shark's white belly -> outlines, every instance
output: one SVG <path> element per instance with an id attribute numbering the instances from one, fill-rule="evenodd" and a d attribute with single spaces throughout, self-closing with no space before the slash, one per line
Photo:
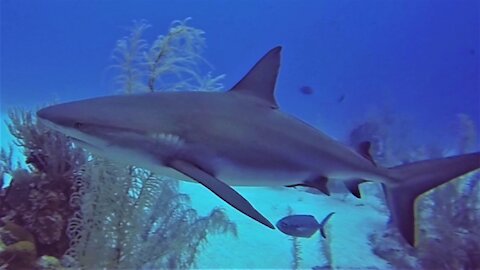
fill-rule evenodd
<path id="1" fill-rule="evenodd" d="M 298 183 L 306 179 L 310 176 L 308 172 L 293 171 L 289 172 L 285 170 L 270 170 L 241 166 L 232 161 L 228 161 L 224 158 L 214 158 L 207 161 L 214 169 L 214 176 L 223 182 L 233 186 L 281 186 Z M 124 164 L 133 165 L 150 170 L 161 176 L 169 177 L 184 181 L 195 182 L 196 181 L 174 169 L 163 165 L 156 160 L 150 158 L 142 153 L 116 148 L 110 148 L 108 156 L 113 160 Z"/>
<path id="2" fill-rule="evenodd" d="M 243 168 L 231 165 L 224 165 L 217 169 L 217 178 L 232 186 L 283 186 L 302 182 L 310 176 L 308 172 L 290 172 L 283 170 L 267 170 L 248 168 Z"/>
<path id="3" fill-rule="evenodd" d="M 231 164 L 224 163 L 220 166 L 216 167 L 215 173 L 215 177 L 224 182 L 232 186 L 283 186 L 298 183 L 308 178 L 310 175 L 306 172 L 293 172 L 281 171 L 263 170 L 248 168 L 244 168 Z M 169 167 L 161 166 L 157 164 L 143 164 L 160 176 L 165 176 L 174 178 L 178 180 L 193 182 L 197 182 L 187 176 Z"/>
<path id="4" fill-rule="evenodd" d="M 228 157 L 224 156 L 214 155 L 210 157 L 208 163 L 213 169 L 216 178 L 232 186 L 284 186 L 301 182 L 311 176 L 312 171 L 302 170 L 290 170 L 288 166 L 284 166 L 280 163 L 275 169 L 264 167 L 254 163 L 247 164 L 236 159 L 232 156 Z M 264 159 L 269 159 L 265 155 Z M 257 160 L 262 158 L 257 156 Z"/>

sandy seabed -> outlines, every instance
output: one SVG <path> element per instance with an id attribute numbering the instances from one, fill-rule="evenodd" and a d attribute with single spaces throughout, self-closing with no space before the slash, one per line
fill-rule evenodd
<path id="1" fill-rule="evenodd" d="M 332 255 L 332 269 L 387 269 L 391 268 L 387 262 L 374 255 L 369 244 L 368 237 L 371 233 L 377 230 L 383 230 L 387 221 L 385 214 L 380 211 L 380 203 L 377 198 L 371 198 L 357 199 L 351 195 L 341 194 L 334 194 L 329 197 L 322 194 L 314 194 L 289 188 L 237 187 L 236 189 L 273 223 L 286 216 L 290 207 L 295 214 L 310 214 L 316 217 L 319 221 L 332 211 L 337 213 L 329 220 L 327 228 L 327 239 L 323 239 L 318 232 L 310 238 L 298 238 L 301 246 L 301 268 L 310 269 L 315 266 L 324 266 L 328 265 L 324 252 L 329 248 Z M 225 203 L 203 187 L 197 184 L 182 182 L 180 192 L 190 194 L 193 207 L 198 210 L 199 214 L 206 215 L 213 207 L 218 206 L 223 208 L 231 220 L 237 224 L 238 234 L 237 238 L 228 235 L 210 236 L 197 260 L 197 268 L 262 268 L 291 269 L 293 259 L 291 237 L 283 234 L 278 230 L 272 230 L 253 221 Z"/>

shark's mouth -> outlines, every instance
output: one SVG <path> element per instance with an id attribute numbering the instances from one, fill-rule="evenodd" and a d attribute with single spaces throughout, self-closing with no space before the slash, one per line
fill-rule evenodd
<path id="1" fill-rule="evenodd" d="M 85 148 L 89 150 L 99 150 L 99 148 L 93 144 L 89 143 L 85 141 L 74 137 L 68 136 L 69 139 L 75 144 L 83 148 Z"/>
<path id="2" fill-rule="evenodd" d="M 133 129 L 128 128 L 105 125 L 92 124 L 88 123 L 89 124 L 83 124 L 79 127 L 78 127 L 73 131 L 66 135 L 76 144 L 89 150 L 103 150 L 112 146 L 117 146 L 122 144 L 127 144 L 132 141 L 137 141 L 145 137 L 143 133 Z"/>
<path id="3" fill-rule="evenodd" d="M 81 126 L 76 126 L 76 130 L 82 133 L 84 133 L 88 135 L 95 134 L 102 136 L 110 136 L 113 134 L 130 134 L 143 135 L 143 132 L 130 128 L 125 127 L 121 127 L 110 125 L 97 124 L 87 123 L 83 123 L 79 125 Z"/>

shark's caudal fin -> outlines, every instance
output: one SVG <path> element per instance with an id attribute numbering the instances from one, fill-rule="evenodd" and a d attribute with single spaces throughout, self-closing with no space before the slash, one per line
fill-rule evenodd
<path id="1" fill-rule="evenodd" d="M 328 221 L 335 212 L 332 212 L 328 214 L 319 224 L 321 236 L 325 239 L 326 239 L 325 226 Z"/>
<path id="2" fill-rule="evenodd" d="M 392 215 L 393 221 L 406 241 L 413 246 L 415 245 L 415 220 L 414 203 L 416 198 L 423 193 L 455 178 L 480 168 L 480 152 L 468 154 L 444 158 L 421 161 L 390 168 L 390 174 L 392 178 L 397 180 L 397 183 L 385 185 L 387 201 Z"/>

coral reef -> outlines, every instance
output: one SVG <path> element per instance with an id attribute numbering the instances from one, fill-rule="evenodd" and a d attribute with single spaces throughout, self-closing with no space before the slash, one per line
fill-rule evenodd
<path id="1" fill-rule="evenodd" d="M 236 235 L 236 228 L 220 209 L 215 209 L 206 217 L 199 217 L 194 209 L 188 207 L 189 199 L 187 195 L 178 193 L 178 181 L 156 177 L 150 172 L 135 167 L 121 167 L 100 158 L 94 158 L 77 178 L 77 190 L 71 198 L 71 204 L 77 205 L 81 208 L 71 220 L 68 229 L 68 234 L 71 240 L 70 248 L 66 254 L 72 258 L 84 268 L 130 269 L 153 268 L 185 269 L 192 266 L 201 244 L 205 242 L 208 234 L 230 232 Z"/>
<path id="2" fill-rule="evenodd" d="M 28 167 L 24 168 L 18 164 L 14 167 L 12 155 L 13 151 L 3 151 L 2 158 L 2 172 L 11 175 L 11 183 L 2 189 L 0 196 L 0 216 L 2 220 L 0 240 L 7 245 L 0 253 L 0 265 L 4 263 L 6 269 L 46 269 L 39 265 L 37 260 L 45 255 L 60 258 L 68 248 L 69 240 L 65 232 L 69 219 L 75 210 L 68 205 L 68 199 L 72 192 L 72 187 L 70 179 L 76 167 L 86 162 L 86 156 L 83 151 L 74 147 L 65 136 L 48 130 L 37 122 L 31 112 L 16 110 L 10 112 L 8 127 L 12 135 L 16 138 L 15 144 L 22 149 Z"/>
<path id="3" fill-rule="evenodd" d="M 12 151 L 2 150 L 0 154 L 0 171 L 2 178 L 0 197 L 0 230 L 0 269 L 58 269 L 69 268 L 98 269 L 185 268 L 194 266 L 196 257 L 210 234 L 230 233 L 236 236 L 236 227 L 220 209 L 214 209 L 206 216 L 200 216 L 190 207 L 188 195 L 178 193 L 178 181 L 160 177 L 140 168 L 120 166 L 90 154 L 77 147 L 66 137 L 45 127 L 28 111 L 14 110 L 9 113 L 9 131 L 16 139 L 15 144 L 23 150 L 26 166 L 14 164 Z M 117 43 L 116 53 L 119 67 L 124 74 L 118 79 L 123 82 L 124 92 L 164 90 L 215 90 L 219 88 L 221 76 L 213 78 L 210 74 L 201 77 L 196 69 L 204 60 L 199 56 L 204 43 L 203 31 L 187 26 L 185 21 L 174 22 L 168 34 L 157 39 L 149 49 L 140 34 L 149 26 L 143 23 L 136 24 L 131 35 Z M 163 82 L 174 82 L 168 75 L 175 75 L 176 82 L 166 87 L 156 87 Z M 3 182 L 6 175 L 11 177 L 11 183 L 3 188 Z"/>
<path id="4" fill-rule="evenodd" d="M 86 155 L 82 150 L 75 148 L 65 136 L 48 130 L 36 122 L 32 113 L 16 110 L 9 113 L 10 122 L 8 126 L 11 133 L 16 139 L 15 144 L 22 148 L 28 168 L 11 168 L 7 170 L 12 177 L 10 185 L 2 191 L 0 212 L 0 216 L 17 224 L 32 233 L 39 256 L 48 255 L 59 257 L 63 255 L 68 246 L 69 241 L 65 233 L 68 221 L 74 210 L 68 204 L 68 199 L 72 192 L 71 178 L 76 168 L 86 162 Z"/>
<path id="5" fill-rule="evenodd" d="M 480 229 L 477 224 L 480 224 L 480 174 L 474 173 L 456 180 L 455 182 L 444 185 L 434 192 L 429 195 L 429 201 L 424 202 L 424 204 L 432 204 L 428 208 L 424 210 L 425 213 L 420 220 L 424 225 L 421 230 L 425 232 L 425 236 L 420 240 L 418 257 L 421 265 L 426 269 L 478 269 L 480 265 Z"/>
<path id="6" fill-rule="evenodd" d="M 396 268 L 401 269 L 478 269 L 480 265 L 480 238 L 475 236 L 480 235 L 480 192 L 480 173 L 474 172 L 457 179 L 423 195 L 417 202 L 417 227 L 420 232 L 418 246 L 414 248 L 405 245 L 395 229 L 389 226 L 386 231 L 373 234 L 370 238 L 374 253 L 380 257 L 386 260 Z M 472 150 L 475 145 L 476 137 L 473 121 L 465 115 L 459 115 L 457 134 L 459 140 L 455 152 L 464 153 Z M 437 157 L 446 150 L 431 150 L 437 147 L 423 147 L 419 150 L 402 155 L 414 159 L 421 159 Z M 368 136 L 368 131 L 363 135 Z M 397 159 L 397 163 L 402 161 Z"/>

